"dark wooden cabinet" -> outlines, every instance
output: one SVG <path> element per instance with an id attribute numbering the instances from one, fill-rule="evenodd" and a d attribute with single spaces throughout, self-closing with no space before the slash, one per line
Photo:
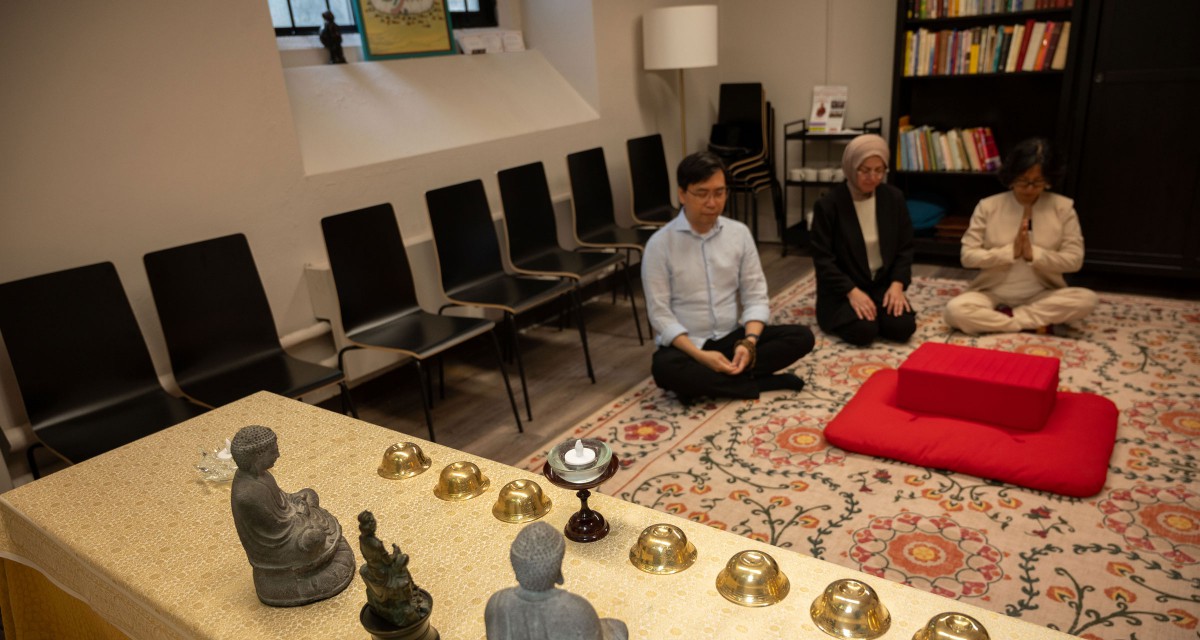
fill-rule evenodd
<path id="1" fill-rule="evenodd" d="M 1069 144 L 1069 121 L 1076 108 L 1075 100 L 1080 43 L 1085 40 L 1082 5 L 1085 0 L 1075 0 L 1076 7 L 929 19 L 909 17 L 909 0 L 898 0 L 890 142 L 894 156 L 899 143 L 899 121 L 905 115 L 913 126 L 928 125 L 939 131 L 990 126 L 1001 157 L 1019 141 L 1035 136 L 1046 137 L 1061 148 Z M 906 32 L 926 29 L 932 32 L 1024 25 L 1029 21 L 1071 23 L 1064 69 L 1056 70 L 905 76 Z M 1005 189 L 992 172 L 952 171 L 892 171 L 888 180 L 911 198 L 930 200 L 946 208 L 945 226 L 960 235 L 979 200 Z M 918 255 L 926 256 L 958 257 L 959 239 L 951 237 L 917 239 Z"/>
<path id="2" fill-rule="evenodd" d="M 1086 241 L 1086 263 L 1089 270 L 1200 277 L 1200 132 L 1193 114 L 1200 104 L 1200 3 L 1195 0 L 1155 0 L 1147 3 L 1122 0 L 1088 0 L 1086 19 L 1091 23 L 1081 66 L 1085 80 L 1077 97 L 1067 187 L 1075 199 Z"/>

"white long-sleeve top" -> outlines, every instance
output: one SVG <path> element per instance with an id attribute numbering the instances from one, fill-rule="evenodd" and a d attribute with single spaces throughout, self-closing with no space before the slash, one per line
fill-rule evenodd
<path id="1" fill-rule="evenodd" d="M 1013 257 L 1013 247 L 1025 210 L 1010 190 L 980 200 L 961 243 L 961 260 L 964 267 L 983 269 L 970 285 L 970 290 L 993 290 L 1011 283 L 1010 278 L 1015 275 L 1019 277 L 1023 267 L 1013 274 L 1014 263 L 1026 261 Z M 1083 265 L 1084 243 L 1078 218 L 1071 198 L 1044 191 L 1032 207 L 1031 240 L 1034 259 L 1028 263 L 1029 270 L 1043 288 L 1061 288 L 1067 286 L 1062 274 L 1078 271 Z"/>

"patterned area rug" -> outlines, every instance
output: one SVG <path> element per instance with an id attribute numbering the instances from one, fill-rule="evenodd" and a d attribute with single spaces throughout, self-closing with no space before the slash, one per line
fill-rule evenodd
<path id="1" fill-rule="evenodd" d="M 1065 337 L 1026 334 L 971 337 L 949 330 L 940 317 L 946 301 L 963 290 L 961 280 L 917 279 L 909 294 L 919 312 L 917 333 L 909 344 L 852 348 L 817 331 L 817 348 L 794 368 L 808 383 L 803 392 L 772 392 L 755 401 L 701 401 L 687 408 L 648 379 L 562 436 L 604 438 L 623 462 L 621 471 L 601 488 L 606 494 L 1085 638 L 1162 640 L 1200 637 L 1200 485 L 1200 303 L 1102 293 L 1098 310 Z M 1118 404 L 1120 423 L 1106 487 L 1094 498 L 1074 499 L 953 473 L 849 453 L 826 444 L 822 429 L 874 370 L 898 366 L 917 345 L 929 340 L 1060 358 L 1062 389 L 1102 394 Z M 773 299 L 774 319 L 814 326 L 815 282 L 807 278 Z M 544 451 L 527 458 L 525 468 L 541 469 Z"/>

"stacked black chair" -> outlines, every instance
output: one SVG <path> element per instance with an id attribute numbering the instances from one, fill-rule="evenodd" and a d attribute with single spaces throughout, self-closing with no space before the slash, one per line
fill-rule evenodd
<path id="1" fill-rule="evenodd" d="M 34 451 L 42 445 L 69 463 L 78 463 L 203 413 L 205 408 L 168 394 L 161 386 L 142 335 L 113 263 L 106 262 L 0 284 L 0 327 L 36 441 L 26 452 L 33 478 L 41 477 Z"/>
<path id="2" fill-rule="evenodd" d="M 519 432 L 524 430 L 494 332 L 494 323 L 489 320 L 438 315 L 424 311 L 418 303 L 412 271 L 391 204 L 381 204 L 324 218 L 321 223 L 338 299 L 342 327 L 349 345 L 339 351 L 339 369 L 347 351 L 366 348 L 388 351 L 410 357 L 419 374 L 424 413 L 431 442 L 435 437 L 430 405 L 431 384 L 422 362 L 477 336 L 489 333 Z"/>
<path id="3" fill-rule="evenodd" d="M 533 419 L 524 369 L 518 342 L 516 316 L 564 297 L 569 297 L 576 318 L 588 376 L 595 382 L 587 341 L 586 331 L 576 289 L 573 282 L 561 279 L 551 280 L 511 275 L 504 271 L 498 236 L 482 181 L 475 180 L 426 192 L 426 200 L 435 242 L 443 291 L 452 304 L 502 311 L 509 327 L 512 347 L 520 373 L 528 417 Z"/>
<path id="4" fill-rule="evenodd" d="M 670 221 L 679 211 L 672 198 L 671 185 L 662 138 L 659 133 L 627 140 L 626 146 L 631 188 L 633 218 L 638 224 L 660 226 Z"/>
<path id="5" fill-rule="evenodd" d="M 295 399 L 336 383 L 340 388 L 344 411 L 357 417 L 342 371 L 295 358 L 284 351 L 280 343 L 274 319 L 248 242 L 244 234 L 234 234 L 145 254 L 144 263 L 165 338 L 175 380 L 187 398 L 213 409 L 259 391 L 266 391 Z"/>
<path id="6" fill-rule="evenodd" d="M 578 288 L 584 281 L 611 269 L 619 269 L 624 277 L 640 345 L 644 341 L 628 268 L 627 257 L 619 253 L 606 253 L 571 251 L 562 248 L 558 243 L 555 213 L 543 164 L 537 162 L 504 170 L 497 173 L 504 211 L 510 260 L 517 271 L 522 274 L 562 277 L 574 280 Z"/>
<path id="7" fill-rule="evenodd" d="M 766 188 L 771 190 L 777 224 L 783 223 L 782 186 L 776 176 L 773 149 L 773 110 L 765 98 L 765 93 L 761 83 L 725 83 L 720 88 L 717 122 L 711 128 L 709 149 L 725 161 L 730 177 L 730 188 L 735 197 L 729 201 L 735 216 L 739 215 L 737 203 L 740 197 L 748 197 L 750 205 L 747 215 L 757 237 L 757 194 Z"/>

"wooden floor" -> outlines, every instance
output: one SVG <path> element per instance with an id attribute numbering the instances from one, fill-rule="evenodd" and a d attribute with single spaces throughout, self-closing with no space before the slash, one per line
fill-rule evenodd
<path id="1" fill-rule="evenodd" d="M 517 464 L 529 454 L 549 447 L 565 431 L 649 376 L 650 359 L 654 348 L 649 335 L 644 345 L 639 346 L 628 301 L 621 295 L 613 306 L 611 296 L 602 293 L 584 307 L 590 349 L 597 381 L 594 385 L 587 377 L 577 331 L 570 329 L 560 330 L 552 323 L 523 329 L 520 343 L 528 380 L 534 420 L 524 422 L 524 433 L 518 433 L 491 347 L 482 339 L 461 346 L 446 355 L 446 398 L 436 400 L 432 413 L 437 443 L 508 464 Z M 427 438 L 415 369 L 406 365 L 354 388 L 353 395 L 361 419 L 409 435 Z M 779 244 L 762 244 L 759 251 L 772 295 L 813 271 L 811 258 L 793 253 L 782 257 Z M 913 269 L 915 275 L 967 278 L 969 272 L 955 268 L 919 265 Z M 522 400 L 515 366 L 508 367 L 519 406 Z M 645 305 L 638 292 L 638 309 L 645 325 Z M 334 411 L 340 410 L 336 398 L 322 405 Z"/>

